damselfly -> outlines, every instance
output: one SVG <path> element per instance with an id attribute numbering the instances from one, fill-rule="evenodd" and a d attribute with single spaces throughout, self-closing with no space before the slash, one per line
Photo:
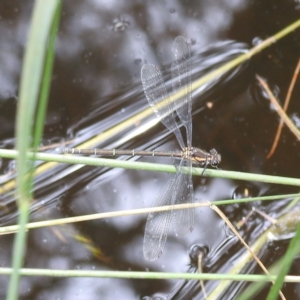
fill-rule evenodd
<path id="1" fill-rule="evenodd" d="M 172 152 L 114 149 L 84 149 L 68 148 L 64 149 L 64 153 L 75 154 L 89 154 L 105 156 L 130 155 L 131 156 L 162 156 L 181 159 L 176 169 L 176 174 L 158 194 L 153 204 L 153 207 L 165 206 L 170 205 L 171 209 L 163 212 L 155 212 L 149 213 L 146 224 L 143 247 L 144 257 L 149 260 L 154 260 L 160 257 L 164 249 L 171 222 L 173 219 L 173 228 L 176 236 L 184 236 L 193 230 L 194 224 L 193 192 L 192 173 L 192 164 L 194 163 L 206 168 L 209 164 L 213 167 L 217 167 L 221 160 L 221 157 L 214 148 L 209 153 L 201 149 L 192 147 L 192 94 L 191 71 L 191 57 L 190 48 L 185 38 L 180 36 L 175 38 L 172 48 L 174 59 L 172 66 L 172 80 L 173 92 L 171 96 L 169 95 L 161 73 L 153 64 L 147 64 L 142 67 L 141 74 L 141 78 L 145 95 L 155 114 L 166 127 L 170 131 L 174 133 L 182 150 L 183 151 Z M 177 204 L 188 204 L 188 209 L 174 210 L 172 207 Z M 182 135 L 180 130 L 180 126 L 185 127 L 186 132 L 187 146 L 184 144 Z M 176 121 L 176 112 L 179 118 L 180 124 Z"/>

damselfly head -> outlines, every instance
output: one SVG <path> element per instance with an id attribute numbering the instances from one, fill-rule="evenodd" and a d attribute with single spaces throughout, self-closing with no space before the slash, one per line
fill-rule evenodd
<path id="1" fill-rule="evenodd" d="M 193 160 L 199 164 L 201 166 L 206 166 L 210 164 L 212 167 L 217 168 L 218 165 L 221 161 L 221 157 L 215 149 L 211 149 L 210 152 L 207 152 L 199 148 L 192 147 L 192 156 Z"/>
<path id="2" fill-rule="evenodd" d="M 211 157 L 210 158 L 210 163 L 212 167 L 217 168 L 218 165 L 221 161 L 221 156 L 215 149 L 211 149 L 210 152 Z"/>

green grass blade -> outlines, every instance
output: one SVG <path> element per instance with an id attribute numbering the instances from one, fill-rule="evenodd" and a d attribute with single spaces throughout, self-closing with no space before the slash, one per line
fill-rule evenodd
<path id="1" fill-rule="evenodd" d="M 31 193 L 30 168 L 34 163 L 27 159 L 27 152 L 32 143 L 32 139 L 33 123 L 40 86 L 45 55 L 46 45 L 50 27 L 58 0 L 36 0 L 35 3 L 28 40 L 28 43 L 26 47 L 21 77 L 20 90 L 20 94 L 17 112 L 16 129 L 16 146 L 18 150 L 17 165 L 17 198 L 19 210 L 19 216 L 18 223 L 20 226 L 20 230 L 16 236 L 13 248 L 13 260 L 12 262 L 13 272 L 10 279 L 7 296 L 8 300 L 18 299 L 19 282 L 20 278 L 19 270 L 22 266 L 25 253 L 26 236 L 27 237 L 25 226 L 28 223 L 30 202 L 32 198 Z"/>
<path id="2" fill-rule="evenodd" d="M 300 222 L 297 227 L 296 234 L 289 245 L 288 249 L 278 269 L 279 270 L 277 278 L 268 295 L 267 300 L 273 300 L 278 298 L 278 295 L 281 288 L 284 282 L 285 277 L 287 274 L 292 264 L 295 257 L 295 256 L 299 254 L 300 244 Z"/>
<path id="3" fill-rule="evenodd" d="M 49 93 L 52 74 L 53 68 L 54 55 L 56 35 L 58 30 L 59 23 L 61 12 L 61 1 L 59 1 L 55 13 L 51 28 L 46 56 L 44 69 L 41 86 L 40 97 L 38 104 L 38 108 L 36 117 L 34 138 L 32 147 L 35 151 L 37 147 L 38 147 L 43 131 Z"/>
<path id="4" fill-rule="evenodd" d="M 95 157 L 88 157 L 72 155 L 65 155 L 42 153 L 27 152 L 27 158 L 31 160 L 37 160 L 55 163 L 64 163 L 100 167 L 121 168 L 133 170 L 139 170 L 159 172 L 176 173 L 176 167 L 172 165 L 152 163 L 136 161 L 127 161 L 116 159 L 111 159 Z M 210 169 L 206 169 L 203 175 L 203 168 L 193 168 L 192 172 L 193 176 L 216 177 L 221 178 L 259 182 L 296 186 L 300 186 L 300 178 L 285 177 L 242 172 Z M 18 152 L 15 150 L 0 149 L 0 157 L 15 159 L 19 156 Z M 2 189 L 6 191 L 11 189 L 10 185 L 13 184 L 13 179 L 9 179 L 7 182 L 2 184 Z M 37 168 L 35 175 L 38 175 L 45 171 L 44 168 Z M 187 173 L 188 169 L 186 169 Z"/>

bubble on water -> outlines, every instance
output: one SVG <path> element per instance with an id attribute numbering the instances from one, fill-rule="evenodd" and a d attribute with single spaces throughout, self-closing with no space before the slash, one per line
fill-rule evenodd
<path id="1" fill-rule="evenodd" d="M 193 263 L 196 267 L 200 267 L 198 265 L 198 263 L 200 260 L 202 265 L 203 265 L 203 261 L 207 256 L 209 252 L 209 250 L 208 246 L 198 245 L 199 244 L 195 244 L 191 246 L 189 251 L 189 255 L 192 265 Z"/>
<path id="2" fill-rule="evenodd" d="M 113 19 L 113 28 L 112 26 L 113 31 L 117 32 L 121 32 L 125 30 L 130 24 L 131 23 L 127 20 L 121 17 L 120 17 Z"/>
<path id="3" fill-rule="evenodd" d="M 300 118 L 298 114 L 296 113 L 292 113 L 290 117 L 290 118 L 298 129 L 300 129 Z"/>
<path id="4" fill-rule="evenodd" d="M 240 199 L 256 197 L 258 195 L 259 191 L 257 187 L 253 185 L 249 184 L 242 184 L 238 186 L 233 193 L 232 198 L 235 199 Z"/>
<path id="5" fill-rule="evenodd" d="M 257 46 L 263 42 L 263 41 L 264 40 L 259 37 L 254 37 L 252 40 L 252 44 L 253 46 Z"/>
<path id="6" fill-rule="evenodd" d="M 268 94 L 261 84 L 256 80 L 250 85 L 249 92 L 254 102 L 259 105 L 263 108 L 268 110 L 270 111 L 274 111 L 275 109 L 274 105 L 271 102 Z M 279 98 L 280 92 L 280 88 L 275 84 L 268 82 L 268 80 L 264 79 L 267 84 L 273 95 L 279 103 L 281 105 Z"/>
<path id="7" fill-rule="evenodd" d="M 140 65 L 142 62 L 142 60 L 140 59 L 135 59 L 134 62 L 136 65 Z"/>

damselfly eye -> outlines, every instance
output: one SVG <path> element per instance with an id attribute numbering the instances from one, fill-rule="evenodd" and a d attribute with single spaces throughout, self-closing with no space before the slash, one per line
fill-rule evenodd
<path id="1" fill-rule="evenodd" d="M 214 161 L 211 163 L 212 167 L 216 167 L 215 168 L 218 166 L 218 162 L 216 161 Z"/>
<path id="2" fill-rule="evenodd" d="M 221 157 L 215 149 L 212 149 L 211 148 L 210 153 L 212 157 L 211 159 L 211 163 L 210 163 L 212 167 L 217 168 L 218 165 L 221 161 Z"/>

